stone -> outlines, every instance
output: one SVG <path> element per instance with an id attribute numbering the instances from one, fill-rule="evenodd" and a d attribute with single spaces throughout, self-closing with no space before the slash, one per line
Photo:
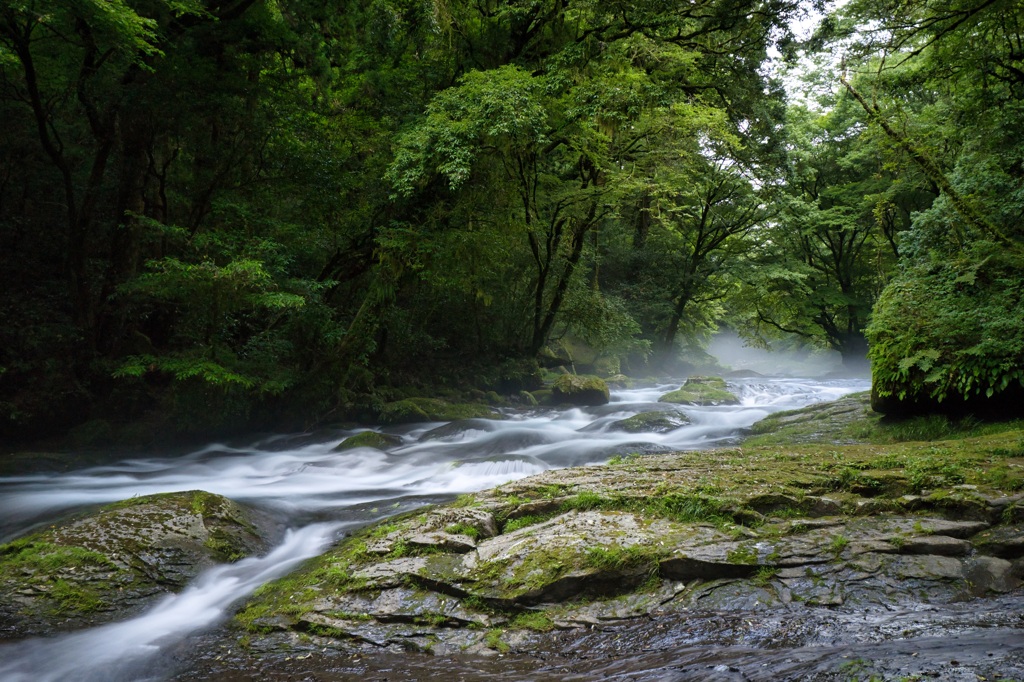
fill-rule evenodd
<path id="1" fill-rule="evenodd" d="M 334 451 L 342 451 L 359 447 L 365 447 L 380 450 L 384 450 L 402 445 L 402 439 L 397 436 L 371 431 L 364 431 L 343 440 L 340 444 L 334 448 Z"/>
<path id="2" fill-rule="evenodd" d="M 1018 525 L 1002 526 L 988 529 L 979 533 L 972 538 L 972 542 L 980 553 L 1011 560 L 1024 557 L 1024 528 Z"/>
<path id="3" fill-rule="evenodd" d="M 973 548 L 970 542 L 948 536 L 934 535 L 926 535 L 906 539 L 898 549 L 900 553 L 906 554 L 954 556 L 964 556 L 970 553 Z"/>
<path id="4" fill-rule="evenodd" d="M 566 374 L 557 378 L 552 385 L 552 397 L 556 402 L 580 406 L 595 406 L 607 404 L 610 399 L 610 391 L 605 381 L 598 377 L 590 375 L 578 375 Z"/>
<path id="5" fill-rule="evenodd" d="M 616 421 L 608 426 L 609 430 L 622 431 L 630 433 L 667 433 L 690 423 L 690 419 L 680 413 L 657 412 L 643 412 L 628 418 Z"/>
<path id="6" fill-rule="evenodd" d="M 1014 573 L 1014 566 L 1010 561 L 990 556 L 981 556 L 968 561 L 965 566 L 964 577 L 968 580 L 971 591 L 974 595 L 982 596 L 988 593 L 1007 593 L 1021 586 L 1021 581 Z"/>
<path id="7" fill-rule="evenodd" d="M 695 405 L 699 406 L 730 405 L 738 404 L 739 400 L 735 395 L 728 391 L 726 382 L 718 377 L 703 377 L 695 376 L 690 378 L 678 389 L 663 395 L 659 398 L 659 402 Z"/>
<path id="8" fill-rule="evenodd" d="M 13 638 L 91 626 L 115 620 L 138 610 L 164 594 L 180 590 L 206 568 L 267 550 L 273 522 L 254 511 L 220 496 L 198 491 L 191 491 L 134 498 L 110 505 L 0 546 L 0 631 Z"/>

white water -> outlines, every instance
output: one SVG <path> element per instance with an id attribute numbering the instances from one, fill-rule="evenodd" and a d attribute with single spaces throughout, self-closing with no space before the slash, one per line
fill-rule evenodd
<path id="1" fill-rule="evenodd" d="M 223 620 L 232 605 L 266 581 L 283 574 L 330 543 L 343 527 L 364 523 L 385 513 L 490 487 L 548 469 L 601 463 L 619 453 L 701 449 L 734 442 L 743 430 L 770 413 L 824 401 L 869 388 L 866 380 L 759 379 L 730 382 L 730 387 L 741 399 L 740 406 L 678 407 L 656 402 L 659 396 L 680 386 L 676 383 L 614 392 L 611 404 L 595 408 L 509 413 L 505 421 L 469 420 L 448 428 L 438 422 L 388 430 L 402 438 L 402 444 L 386 452 L 365 448 L 333 452 L 340 441 L 358 431 L 337 431 L 329 439 L 297 445 L 294 437 L 274 437 L 244 448 L 212 445 L 185 456 L 140 458 L 60 475 L 34 475 L 0 479 L 0 538 L 8 539 L 72 509 L 156 493 L 202 489 L 274 511 L 295 528 L 269 555 L 211 569 L 181 594 L 169 596 L 138 618 L 67 635 L 0 647 L 0 680 L 122 680 L 161 679 L 160 671 L 147 670 L 147 661 L 193 632 Z M 691 424 L 664 434 L 628 434 L 608 428 L 616 421 L 650 410 L 680 411 L 691 419 Z"/>

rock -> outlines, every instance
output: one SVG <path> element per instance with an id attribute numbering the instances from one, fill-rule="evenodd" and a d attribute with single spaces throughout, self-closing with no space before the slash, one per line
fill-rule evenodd
<path id="1" fill-rule="evenodd" d="M 967 541 L 946 536 L 932 535 L 915 537 L 904 541 L 899 548 L 900 553 L 906 554 L 954 556 L 965 556 L 973 550 L 971 543 Z"/>
<path id="2" fill-rule="evenodd" d="M 396 447 L 402 445 L 402 439 L 397 436 L 371 431 L 364 431 L 343 440 L 340 444 L 334 448 L 334 451 L 342 451 L 359 447 L 366 447 L 381 450 L 385 450 L 392 447 Z"/>
<path id="3" fill-rule="evenodd" d="M 991 556 L 982 556 L 969 561 L 965 568 L 965 577 L 968 581 L 973 594 L 981 596 L 991 592 L 1000 593 L 1010 592 L 1021 585 L 1021 580 L 1014 575 L 1014 565 L 1009 561 Z"/>
<path id="4" fill-rule="evenodd" d="M 689 424 L 690 420 L 684 415 L 678 413 L 656 412 L 644 412 L 625 419 L 616 421 L 609 425 L 609 430 L 616 430 L 631 433 L 666 433 Z"/>
<path id="5" fill-rule="evenodd" d="M 833 444 L 836 438 L 846 439 L 865 418 L 866 395 L 778 416 L 777 422 L 820 434 L 798 446 L 763 444 L 711 451 L 617 458 L 607 465 L 548 471 L 463 498 L 457 505 L 428 509 L 360 531 L 295 576 L 261 590 L 239 616 L 253 637 L 279 622 L 296 631 L 331 640 L 314 644 L 346 648 L 350 642 L 374 642 L 373 647 L 434 647 L 434 651 L 500 651 L 514 641 L 528 650 L 551 627 L 599 629 L 629 619 L 670 618 L 683 623 L 698 613 L 760 624 L 762 618 L 785 620 L 812 611 L 842 620 L 885 611 L 908 613 L 1015 589 L 1024 575 L 1024 544 L 1014 514 L 1021 499 L 1004 491 L 1020 489 L 1019 465 L 1012 453 L 993 461 L 991 441 L 985 436 L 953 444 L 869 442 L 847 448 Z M 1001 435 L 994 442 L 1001 447 L 1019 436 Z M 946 467 L 949 477 L 921 478 Z M 796 609 L 801 602 L 829 609 Z M 650 416 L 660 420 L 674 408 Z"/>
<path id="6" fill-rule="evenodd" d="M 460 419 L 430 430 L 420 436 L 419 441 L 442 440 L 452 438 L 458 438 L 464 436 L 467 432 L 478 431 L 489 432 L 495 430 L 496 426 L 492 420 L 482 419 Z"/>
<path id="7" fill-rule="evenodd" d="M 681 388 L 663 395 L 659 398 L 659 402 L 702 406 L 725 405 L 739 404 L 738 398 L 727 390 L 726 382 L 718 377 L 690 377 Z"/>
<path id="8" fill-rule="evenodd" d="M 552 385 L 552 397 L 556 402 L 582 406 L 594 406 L 609 403 L 610 394 L 607 384 L 599 377 L 587 375 L 567 375 L 559 376 Z"/>
<path id="9" fill-rule="evenodd" d="M 0 632 L 16 637 L 51 633 L 58 630 L 75 629 L 115 620 L 139 609 L 164 593 L 179 590 L 206 568 L 266 550 L 270 523 L 253 511 L 220 496 L 196 491 L 134 498 L 113 504 L 0 547 Z"/>
<path id="10" fill-rule="evenodd" d="M 433 421 L 450 421 L 475 418 L 498 419 L 502 417 L 489 406 L 469 403 L 451 403 L 438 399 L 417 397 L 388 403 L 384 405 L 379 414 L 380 421 L 385 424 L 400 424 Z"/>
<path id="11" fill-rule="evenodd" d="M 980 553 L 1010 560 L 1024 557 L 1024 529 L 1019 525 L 1002 526 L 986 530 L 974 536 L 971 541 Z"/>

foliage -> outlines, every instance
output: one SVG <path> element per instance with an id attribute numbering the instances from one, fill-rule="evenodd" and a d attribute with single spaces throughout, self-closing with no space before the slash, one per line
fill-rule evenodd
<path id="1" fill-rule="evenodd" d="M 991 244 L 979 244 L 975 249 L 945 263 L 910 269 L 889 285 L 879 303 L 869 335 L 876 391 L 881 395 L 907 399 L 931 398 L 940 402 L 950 398 L 969 398 L 980 395 L 991 397 L 1010 388 L 1024 386 L 1024 327 L 1019 323 L 1024 317 L 1024 281 L 1021 277 L 1023 263 L 1019 256 L 1005 252 Z"/>
<path id="2" fill-rule="evenodd" d="M 732 0 L 464 2 L 128 0 L 18 1 L 0 9 L 0 283 L 0 434 L 26 438 L 89 421 L 119 426 L 144 416 L 174 432 L 198 434 L 260 422 L 306 425 L 330 418 L 424 419 L 433 413 L 405 398 L 468 388 L 509 390 L 534 382 L 537 357 L 558 340 L 586 343 L 613 367 L 653 373 L 682 348 L 697 348 L 724 321 L 762 344 L 805 342 L 836 349 L 851 361 L 864 353 L 864 331 L 881 290 L 890 286 L 870 327 L 879 388 L 903 397 L 994 394 L 1017 382 L 1020 276 L 1023 145 L 1019 2 L 852 1 L 832 13 L 811 42 L 794 44 L 788 26 L 807 4 L 783 0 L 757 6 Z M 790 103 L 767 58 L 773 47 L 783 53 L 843 51 L 847 62 L 810 73 L 805 89 L 834 85 L 823 97 Z M 936 325 L 926 329 L 907 315 L 927 315 Z"/>
<path id="3" fill-rule="evenodd" d="M 821 38 L 843 40 L 853 75 L 840 79 L 844 90 L 888 147 L 891 156 L 914 168 L 938 198 L 915 214 L 898 241 L 904 267 L 883 293 L 869 331 L 876 394 L 929 410 L 941 402 L 969 404 L 1021 386 L 1020 257 L 1024 250 L 1024 236 L 1019 219 L 1022 205 L 1020 162 L 1024 141 L 1017 121 L 1024 99 L 1021 54 L 1011 47 L 1024 33 L 1018 2 L 900 2 L 893 6 L 861 0 L 851 3 L 825 25 Z"/>

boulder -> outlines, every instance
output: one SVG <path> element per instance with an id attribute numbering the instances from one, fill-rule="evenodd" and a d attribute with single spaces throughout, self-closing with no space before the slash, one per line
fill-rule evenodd
<path id="1" fill-rule="evenodd" d="M 360 447 L 365 447 L 380 450 L 385 450 L 392 447 L 396 447 L 402 444 L 402 439 L 397 436 L 371 431 L 364 431 L 343 440 L 340 444 L 333 449 L 337 452 Z"/>
<path id="2" fill-rule="evenodd" d="M 665 433 L 689 424 L 690 420 L 684 414 L 655 411 L 640 413 L 626 419 L 615 421 L 608 428 L 612 430 L 624 431 L 630 433 Z"/>
<path id="3" fill-rule="evenodd" d="M 732 405 L 740 403 L 738 398 L 727 390 L 726 382 L 718 377 L 690 377 L 681 388 L 661 396 L 658 402 L 703 406 Z"/>
<path id="4" fill-rule="evenodd" d="M 606 404 L 610 399 L 610 391 L 605 381 L 598 377 L 590 375 L 563 375 L 557 378 L 552 386 L 552 397 L 556 402 L 582 406 L 594 406 Z"/>
<path id="5" fill-rule="evenodd" d="M 400 424 L 433 421 L 449 421 L 478 418 L 500 419 L 501 415 L 488 406 L 470 403 L 450 403 L 441 399 L 417 397 L 392 402 L 385 404 L 379 414 L 380 421 L 385 424 Z"/>
<path id="6" fill-rule="evenodd" d="M 180 590 L 204 569 L 266 550 L 271 523 L 257 513 L 223 497 L 197 491 L 134 498 L 117 503 L 0 546 L 0 639 L 32 636 L 96 625 L 136 612 L 163 594 Z"/>

